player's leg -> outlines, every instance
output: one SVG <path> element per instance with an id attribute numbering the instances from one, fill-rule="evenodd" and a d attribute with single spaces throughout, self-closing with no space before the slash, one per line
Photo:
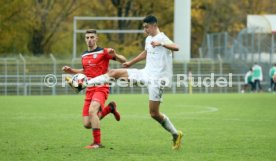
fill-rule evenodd
<path id="1" fill-rule="evenodd" d="M 89 109 L 92 99 L 92 97 L 94 93 L 93 91 L 86 91 L 86 96 L 84 102 L 82 113 L 82 117 L 83 125 L 86 129 L 90 129 L 92 128 L 89 116 Z"/>
<path id="2" fill-rule="evenodd" d="M 253 82 L 249 82 L 249 83 L 251 87 L 251 92 L 254 91 L 254 83 Z"/>
<path id="3" fill-rule="evenodd" d="M 88 129 L 92 129 L 92 136 L 94 139 L 94 131 L 92 127 L 91 121 L 91 117 L 89 112 L 90 106 L 91 108 L 91 103 L 94 93 L 93 91 L 86 91 L 86 96 L 83 108 L 82 115 L 83 117 L 82 118 L 84 127 Z M 101 146 L 95 145 L 93 143 L 90 145 L 85 147 L 88 148 L 96 148 Z"/>
<path id="4" fill-rule="evenodd" d="M 254 80 L 253 83 L 253 92 L 256 92 L 256 87 L 257 89 L 256 85 L 257 87 L 257 80 Z"/>
<path id="5" fill-rule="evenodd" d="M 113 101 L 112 101 L 104 108 L 103 109 L 103 110 L 98 113 L 99 118 L 102 119 L 107 115 L 110 113 L 111 113 L 113 114 L 115 119 L 118 121 L 120 121 L 120 114 L 117 110 L 117 106 L 115 102 Z"/>
<path id="6" fill-rule="evenodd" d="M 82 119 L 83 122 L 83 126 L 87 129 L 91 129 L 92 128 L 89 116 L 83 116 Z"/>
<path id="7" fill-rule="evenodd" d="M 161 87 L 154 87 L 150 85 L 148 86 L 149 94 L 149 110 L 151 117 L 161 124 L 164 129 L 165 129 L 172 134 L 173 140 L 173 149 L 177 149 L 179 148 L 181 144 L 181 140 L 183 135 L 181 131 L 177 131 L 175 127 L 168 117 L 165 114 L 161 114 L 159 110 L 160 106 L 160 103 L 162 99 L 162 96 L 163 90 L 159 88 Z"/>
<path id="8" fill-rule="evenodd" d="M 258 91 L 261 91 L 262 89 L 261 85 L 260 80 L 257 80 Z"/>
<path id="9" fill-rule="evenodd" d="M 101 108 L 101 109 L 98 113 L 99 118 L 102 119 L 107 115 L 110 113 L 112 113 L 117 121 L 120 121 L 120 114 L 117 110 L 116 103 L 113 101 L 111 101 L 108 105 L 103 108 Z M 109 92 L 109 88 L 108 87 L 104 88 L 100 88 L 100 91 L 104 94 L 101 97 L 103 98 L 97 98 L 102 100 L 102 104 L 105 105 L 105 101 L 107 100 Z"/>
<path id="10" fill-rule="evenodd" d="M 275 81 L 272 79 L 273 82 L 272 91 L 276 92 L 276 81 Z M 275 77 L 276 77 L 276 76 L 275 75 Z"/>
<path id="11" fill-rule="evenodd" d="M 274 82 L 272 78 L 270 78 L 270 88 L 267 90 L 270 92 L 274 90 L 273 87 Z"/>
<path id="12" fill-rule="evenodd" d="M 160 102 L 158 101 L 151 101 L 150 99 L 149 104 L 149 108 L 151 117 L 160 123 L 162 127 L 172 134 L 173 140 L 173 149 L 179 149 L 181 144 L 181 140 L 183 135 L 181 131 L 177 131 L 175 127 L 168 117 L 164 114 L 161 114 L 159 111 Z"/>
<path id="13" fill-rule="evenodd" d="M 93 95 L 91 104 L 89 108 L 89 112 L 90 120 L 92 127 L 92 132 L 94 139 L 93 143 L 89 146 L 85 147 L 88 148 L 98 148 L 102 147 L 101 142 L 101 136 L 100 123 L 100 119 L 98 115 L 99 111 L 102 111 L 106 100 L 108 96 L 108 92 L 103 88 L 98 88 L 97 91 L 95 91 Z"/>
<path id="14" fill-rule="evenodd" d="M 99 88 L 99 91 L 97 92 L 102 92 L 103 94 L 104 95 L 100 95 L 96 96 L 99 97 L 94 99 L 98 100 L 102 100 L 102 103 L 101 104 L 105 105 L 105 100 L 106 102 L 109 92 L 109 88 L 107 87 L 105 88 Z M 98 111 L 98 116 L 100 119 L 100 120 L 102 119 L 111 112 L 111 109 L 108 105 L 103 108 L 100 108 L 99 113 Z"/>
<path id="15" fill-rule="evenodd" d="M 92 129 L 92 133 L 94 140 L 92 144 L 85 147 L 89 149 L 100 148 L 102 147 L 101 142 L 101 135 L 100 124 L 100 120 L 98 116 L 98 111 L 100 110 L 101 104 L 99 102 L 92 100 L 92 101 L 89 108 L 89 118 L 91 123 Z"/>
<path id="16" fill-rule="evenodd" d="M 155 120 L 161 123 L 162 122 L 163 122 L 165 116 L 164 115 L 160 113 L 159 109 L 160 105 L 160 101 L 155 101 L 149 100 L 149 112 L 151 117 Z"/>
<path id="17" fill-rule="evenodd" d="M 107 83 L 113 79 L 123 78 L 127 78 L 128 76 L 128 74 L 127 69 L 113 69 L 111 70 L 107 73 L 96 77 L 89 80 L 88 81 L 88 86 L 94 86 L 98 84 L 102 84 Z"/>

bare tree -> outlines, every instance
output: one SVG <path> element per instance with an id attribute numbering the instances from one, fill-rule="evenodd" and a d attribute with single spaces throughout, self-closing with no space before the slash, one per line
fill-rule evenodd
<path id="1" fill-rule="evenodd" d="M 34 6 L 28 15 L 31 14 L 35 14 L 35 15 L 34 19 L 29 19 L 34 22 L 30 22 L 31 27 L 27 29 L 31 34 L 29 44 L 28 42 L 28 47 L 31 52 L 35 55 L 39 55 L 41 54 L 48 53 L 52 44 L 54 39 L 53 39 L 58 31 L 61 30 L 60 28 L 62 25 L 74 11 L 79 8 L 81 4 L 77 4 L 77 0 L 65 1 L 43 0 L 36 0 Z"/>

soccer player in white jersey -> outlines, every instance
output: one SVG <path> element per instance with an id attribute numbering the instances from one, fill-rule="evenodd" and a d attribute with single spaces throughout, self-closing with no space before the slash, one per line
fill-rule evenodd
<path id="1" fill-rule="evenodd" d="M 162 100 L 162 95 L 164 87 L 169 85 L 173 74 L 172 69 L 172 51 L 178 51 L 179 49 L 176 44 L 171 41 L 164 33 L 159 30 L 157 23 L 157 18 L 153 16 L 148 16 L 144 18 L 143 23 L 144 31 L 149 35 L 146 39 L 145 45 L 145 49 L 136 57 L 130 61 L 123 64 L 125 68 L 119 69 L 114 69 L 103 75 L 94 78 L 88 81 L 88 84 L 92 86 L 95 85 L 109 82 L 112 79 L 124 78 L 134 82 L 141 82 L 147 83 L 149 95 L 149 110 L 151 117 L 162 125 L 162 127 L 172 134 L 173 140 L 173 149 L 179 149 L 181 144 L 181 140 L 183 135 L 181 131 L 177 131 L 175 127 L 167 116 L 159 111 L 160 104 Z M 125 69 L 140 61 L 146 59 L 146 64 L 144 69 Z"/>
<path id="2" fill-rule="evenodd" d="M 253 67 L 252 66 L 253 72 L 253 77 L 252 79 L 254 83 L 254 92 L 255 90 L 256 92 L 258 87 L 258 91 L 262 91 L 261 80 L 262 82 L 263 78 L 262 67 L 256 63 L 255 63 Z"/>
<path id="3" fill-rule="evenodd" d="M 276 80 L 275 82 L 276 78 L 276 62 L 273 67 L 271 67 L 269 71 L 270 83 L 270 87 L 269 91 L 271 91 L 271 90 L 276 92 Z"/>
<path id="4" fill-rule="evenodd" d="M 241 93 L 244 93 L 246 89 L 250 86 L 251 86 L 251 91 L 253 91 L 254 87 L 254 82 L 252 80 L 253 71 L 251 67 L 248 72 L 245 74 L 244 81 L 245 82 L 241 91 Z"/>

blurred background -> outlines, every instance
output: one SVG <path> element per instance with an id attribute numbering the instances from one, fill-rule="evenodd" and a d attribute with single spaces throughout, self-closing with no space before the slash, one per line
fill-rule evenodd
<path id="1" fill-rule="evenodd" d="M 82 31 L 86 29 L 117 30 L 112 32 L 99 33 L 100 38 L 98 46 L 115 48 L 119 53 L 130 59 L 137 55 L 143 50 L 145 36 L 142 32 L 142 22 L 138 20 L 75 20 L 79 17 L 144 17 L 148 15 L 155 15 L 159 20 L 159 28 L 173 40 L 174 36 L 174 0 L 165 0 L 159 1 L 149 0 L 32 0 L 0 0 L 0 7 L 0 87 L 0 95 L 71 94 L 70 88 L 61 86 L 62 73 L 61 68 L 64 64 L 74 67 L 81 67 L 80 56 L 86 48 Z M 174 62 L 174 74 L 187 74 L 189 68 L 195 76 L 208 76 L 213 72 L 218 77 L 233 73 L 234 86 L 230 88 L 208 88 L 202 87 L 194 88 L 195 93 L 239 92 L 242 87 L 245 72 L 256 62 L 263 66 L 264 76 L 264 89 L 269 88 L 268 70 L 276 60 L 276 35 L 271 25 L 273 21 L 273 13 L 276 13 L 276 0 L 230 0 L 191 0 L 191 44 L 190 61 Z M 145 89 L 137 88 L 113 88 L 112 93 L 143 93 Z M 44 83 L 46 74 L 56 74 L 58 84 L 53 87 L 46 87 Z M 188 88 L 174 86 L 167 92 L 178 93 L 188 93 Z M 255 15 L 252 20 L 252 24 L 265 24 L 260 27 L 253 26 L 249 27 L 248 20 L 249 15 Z M 140 68 L 144 67 L 144 61 L 134 66 Z M 121 67 L 115 63 L 111 63 L 111 68 Z M 125 30 L 132 30 L 132 33 L 120 33 Z M 272 22 L 270 20 L 266 15 L 272 16 Z M 74 45 L 76 52 L 74 56 Z"/>

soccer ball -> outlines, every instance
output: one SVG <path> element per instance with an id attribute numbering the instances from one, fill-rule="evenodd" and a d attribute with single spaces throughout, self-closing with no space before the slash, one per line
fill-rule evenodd
<path id="1" fill-rule="evenodd" d="M 79 73 L 80 74 L 75 74 L 72 78 L 72 83 L 73 87 L 77 88 L 79 91 L 84 89 L 86 88 L 88 84 L 87 83 L 88 79 L 87 79 L 86 75 Z"/>

